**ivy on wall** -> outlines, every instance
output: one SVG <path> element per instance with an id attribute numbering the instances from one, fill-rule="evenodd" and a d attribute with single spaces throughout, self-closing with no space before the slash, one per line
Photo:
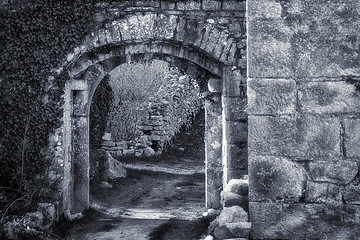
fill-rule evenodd
<path id="1" fill-rule="evenodd" d="M 63 61 L 67 52 L 79 42 L 89 32 L 92 25 L 92 8 L 91 1 L 81 0 L 69 1 L 41 0 L 36 2 L 26 1 L 1 6 L 0 13 L 0 37 L 1 41 L 0 72 L 0 145 L 0 187 L 1 201 L 0 206 L 7 206 L 18 198 L 26 199 L 29 204 L 37 198 L 51 195 L 47 181 L 49 162 L 52 158 L 46 150 L 49 133 L 60 124 L 63 88 L 67 75 L 62 75 L 49 81 L 50 71 Z"/>

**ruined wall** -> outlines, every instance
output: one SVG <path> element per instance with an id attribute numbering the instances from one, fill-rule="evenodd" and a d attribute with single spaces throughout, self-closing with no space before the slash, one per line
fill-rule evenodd
<path id="1" fill-rule="evenodd" d="M 103 77 L 122 63 L 158 59 L 172 63 L 194 78 L 200 81 L 202 86 L 209 94 L 205 107 L 209 105 L 206 132 L 211 136 L 205 139 L 208 143 L 206 147 L 206 185 L 206 201 L 207 207 L 215 208 L 220 207 L 220 192 L 223 186 L 223 181 L 238 177 L 246 171 L 246 117 L 243 113 L 246 102 L 246 47 L 245 24 L 245 1 L 235 1 L 206 0 L 200 1 L 179 1 L 119 1 L 95 2 L 94 7 L 95 19 L 92 32 L 76 47 L 67 53 L 63 63 L 53 70 L 54 75 L 63 74 L 67 77 L 64 98 L 64 123 L 59 131 L 61 142 L 58 147 L 57 169 L 63 169 L 64 174 L 58 177 L 63 180 L 62 191 L 63 195 L 60 207 L 60 213 L 68 209 L 73 213 L 80 212 L 88 208 L 88 191 L 79 184 L 78 189 L 73 177 L 78 175 L 84 182 L 88 178 L 87 167 L 89 155 L 86 127 L 87 123 L 78 121 L 77 117 L 87 119 L 88 112 L 74 117 L 73 110 L 76 105 L 72 98 L 88 108 L 93 93 Z M 217 88 L 210 91 L 207 84 L 210 78 L 215 80 Z M 74 168 L 78 173 L 72 171 L 74 163 L 80 166 L 82 163 L 83 168 Z M 237 162 L 243 163 L 236 167 L 236 171 L 231 171 Z M 85 196 L 76 200 L 74 196 Z"/>
<path id="2" fill-rule="evenodd" d="M 248 38 L 248 102 L 249 124 L 249 201 L 250 219 L 253 227 L 252 232 L 254 239 L 360 239 L 360 177 L 359 173 L 360 155 L 360 93 L 359 89 L 360 71 L 359 65 L 360 31 L 360 5 L 358 0 L 338 1 L 298 0 L 283 1 L 279 0 L 249 0 L 247 4 Z"/>

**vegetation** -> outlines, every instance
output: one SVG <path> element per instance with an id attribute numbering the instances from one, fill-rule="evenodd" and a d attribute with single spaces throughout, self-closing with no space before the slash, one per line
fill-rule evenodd
<path id="1" fill-rule="evenodd" d="M 177 71 L 174 69 L 171 70 L 166 62 L 162 61 L 154 61 L 135 64 L 132 63 L 121 65 L 112 72 L 112 76 L 110 80 L 114 96 L 114 98 L 109 115 L 108 124 L 114 140 L 132 140 L 139 135 L 137 124 L 146 114 L 146 110 L 142 108 L 142 104 L 150 97 L 155 95 L 159 88 L 166 83 L 171 73 Z"/>
<path id="2" fill-rule="evenodd" d="M 49 79 L 50 71 L 65 59 L 65 54 L 79 42 L 89 31 L 92 25 L 92 6 L 85 0 L 64 1 L 46 0 L 38 1 L 14 1 L 8 5 L 3 5 L 0 11 L 0 37 L 1 41 L 0 74 L 0 160 L 1 167 L 0 174 L 0 216 L 2 221 L 7 214 L 27 208 L 31 208 L 33 203 L 41 199 L 47 199 L 56 196 L 55 187 L 50 185 L 49 176 L 49 168 L 54 158 L 51 152 L 46 151 L 50 132 L 60 125 L 63 88 L 67 76 L 63 75 L 55 79 Z"/>
<path id="3" fill-rule="evenodd" d="M 110 80 L 110 84 L 112 88 L 113 99 L 108 118 L 108 127 L 112 134 L 113 140 L 117 141 L 124 140 L 133 140 L 140 135 L 138 125 L 145 121 L 148 117 L 151 106 L 148 99 L 152 99 L 159 102 L 161 98 L 169 103 L 168 111 L 169 123 L 176 133 L 182 126 L 191 124 L 192 117 L 200 108 L 202 104 L 198 94 L 199 88 L 195 80 L 184 76 L 179 69 L 171 67 L 165 61 L 153 61 L 144 63 L 132 64 L 124 64 L 115 69 Z"/>

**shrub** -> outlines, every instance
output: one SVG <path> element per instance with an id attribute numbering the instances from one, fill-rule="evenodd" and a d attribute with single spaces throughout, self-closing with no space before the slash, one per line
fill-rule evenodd
<path id="1" fill-rule="evenodd" d="M 142 103 L 148 99 L 148 97 L 153 96 L 162 85 L 166 83 L 167 77 L 171 71 L 168 64 L 166 62 L 153 60 L 155 61 L 149 62 L 124 64 L 115 69 L 110 80 L 110 84 L 112 87 L 114 98 L 109 117 L 109 126 L 114 140 L 134 140 L 140 133 L 137 128 L 137 124 L 139 120 L 145 117 L 147 113 L 142 107 Z"/>

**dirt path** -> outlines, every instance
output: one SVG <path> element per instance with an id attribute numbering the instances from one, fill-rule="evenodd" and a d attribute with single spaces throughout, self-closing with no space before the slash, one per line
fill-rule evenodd
<path id="1" fill-rule="evenodd" d="M 154 239 L 192 239 L 199 236 L 206 228 L 194 230 L 190 226 L 197 222 L 201 222 L 200 218 L 205 210 L 204 187 L 204 173 L 198 173 L 190 175 L 185 175 L 139 170 L 128 170 L 128 177 L 112 183 L 113 188 L 105 188 L 98 185 L 91 188 L 91 210 L 85 214 L 85 218 L 75 223 L 66 225 L 59 229 L 58 233 L 65 239 L 103 240 L 127 239 L 131 240 Z M 151 234 L 156 235 L 151 238 Z"/>
<path id="2" fill-rule="evenodd" d="M 91 240 L 116 240 L 120 239 L 129 240 L 185 240 L 198 239 L 206 229 L 208 222 L 202 218 L 202 213 L 206 211 L 205 202 L 204 149 L 203 130 L 204 132 L 203 115 L 193 123 L 193 128 L 186 130 L 178 137 L 176 142 L 161 156 L 149 159 L 121 159 L 128 172 L 127 177 L 111 183 L 112 188 L 99 184 L 92 184 L 90 189 L 91 201 L 91 207 L 83 219 L 72 223 L 63 223 L 57 228 L 57 233 L 62 239 Z"/>

